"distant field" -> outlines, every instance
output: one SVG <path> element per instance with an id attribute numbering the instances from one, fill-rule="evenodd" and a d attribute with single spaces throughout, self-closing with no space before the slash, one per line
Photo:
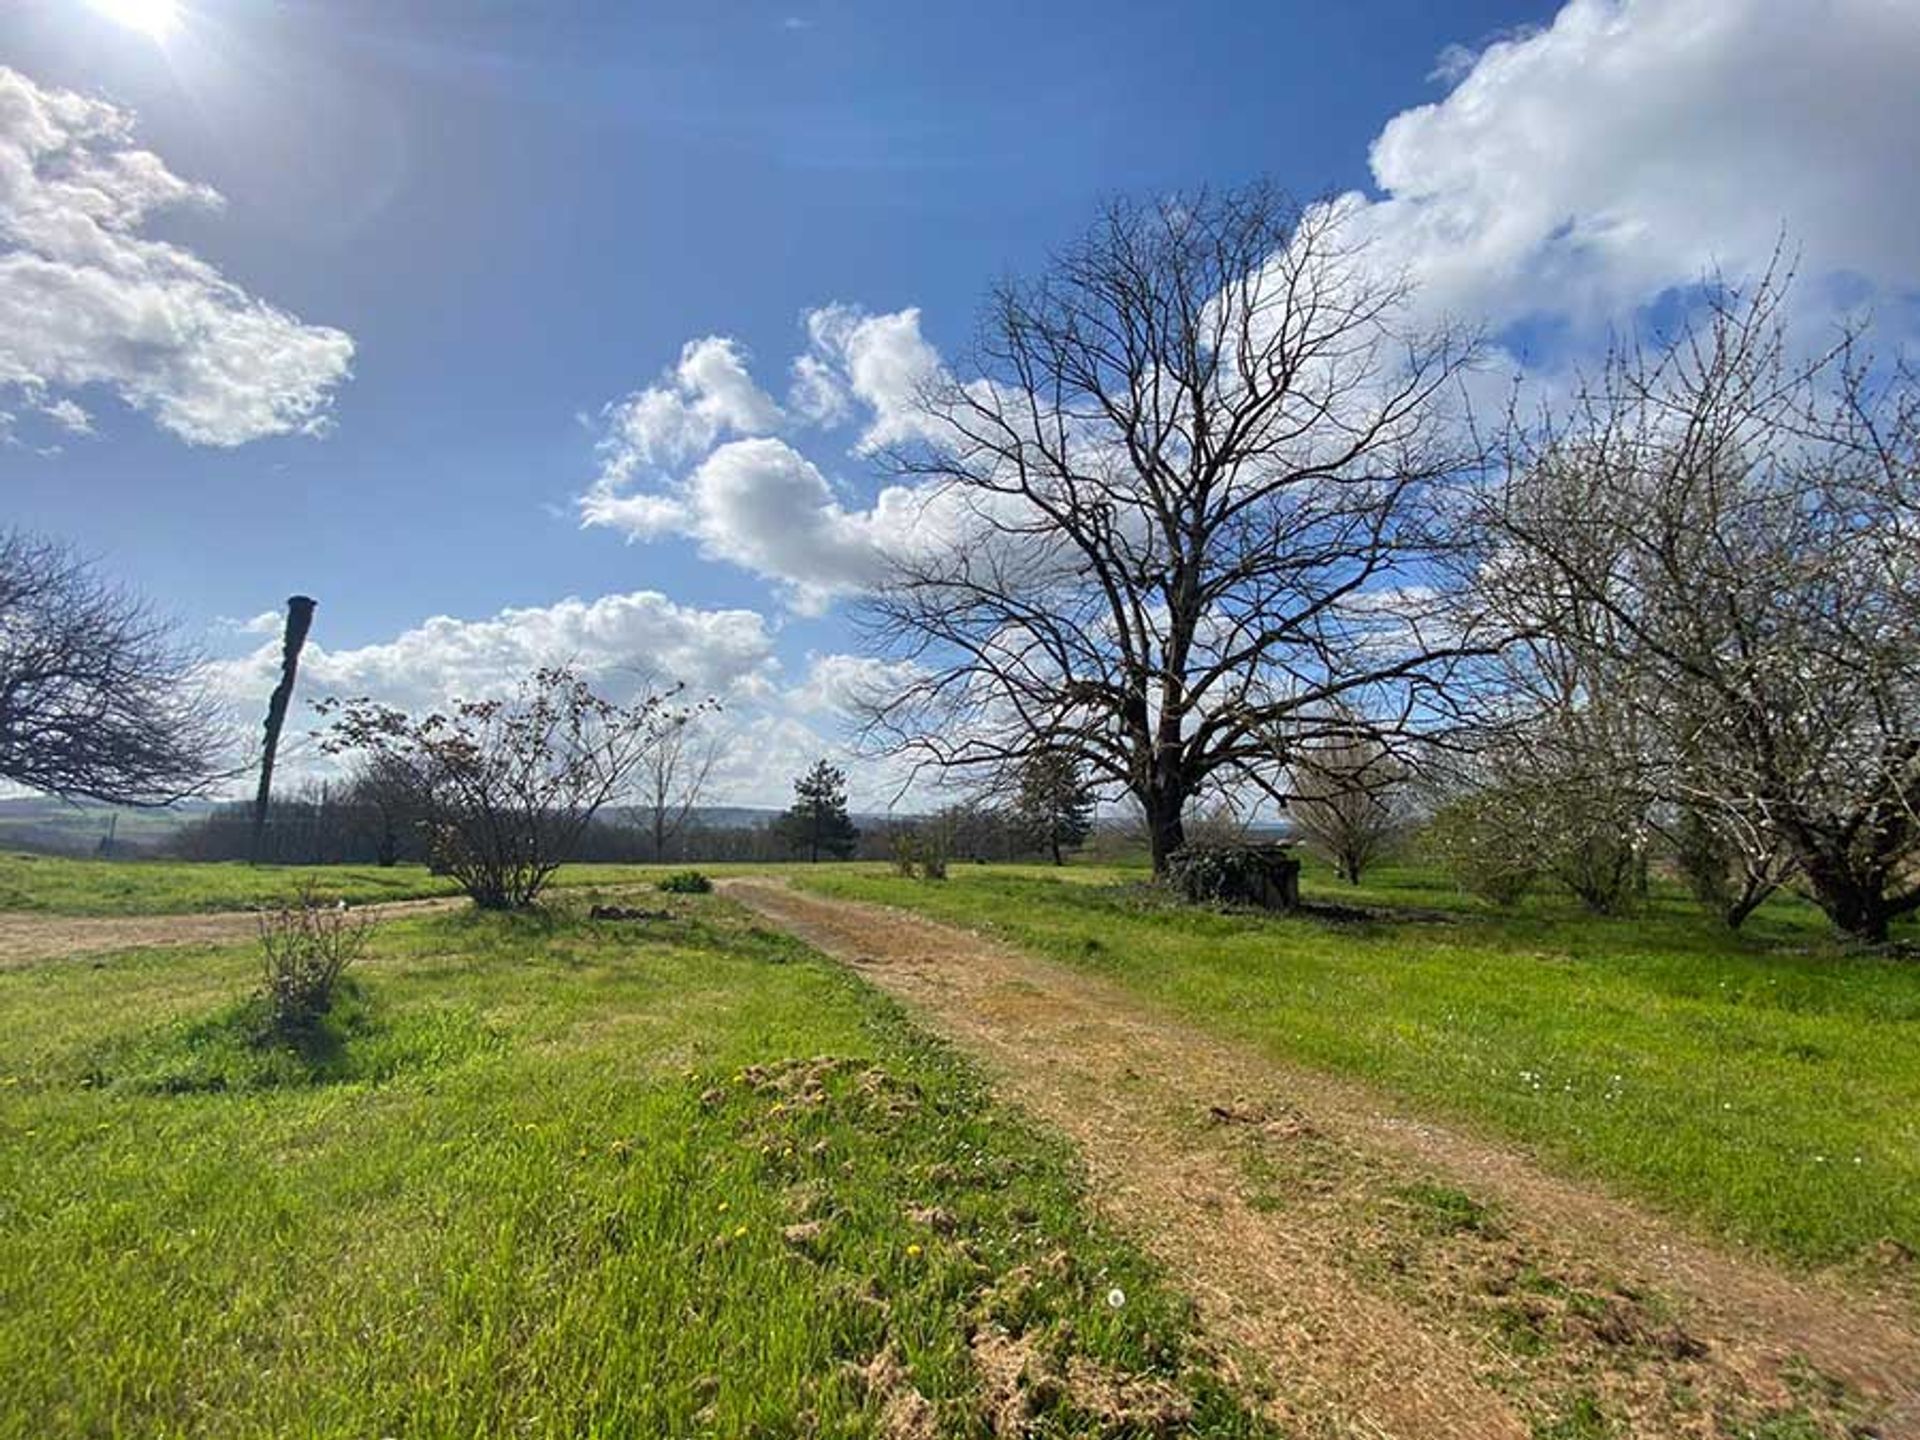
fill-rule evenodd
<path id="1" fill-rule="evenodd" d="M 1399 870 L 1358 892 L 1310 871 L 1310 897 L 1425 912 L 1424 917 L 1361 924 L 1176 909 L 1116 872 L 958 866 L 944 885 L 835 870 L 800 871 L 799 882 L 826 893 L 890 903 L 995 932 L 1072 965 L 1098 971 L 1204 1025 L 1292 1061 L 1365 1080 L 1432 1112 L 1478 1122 L 1572 1168 L 1606 1179 L 1736 1238 L 1804 1263 L 1868 1263 L 1883 1238 L 1920 1252 L 1920 963 L 1844 954 L 1811 907 L 1792 901 L 1770 904 L 1738 938 L 1671 893 L 1634 917 L 1595 920 L 1555 897 L 1534 898 L 1513 915 L 1495 915 L 1423 871 Z"/>
<path id="2" fill-rule="evenodd" d="M 143 952 L 95 966 L 40 964 L 0 977 L 0 1435 L 888 1435 L 917 1414 L 949 1434 L 977 1433 L 990 1384 L 966 1343 L 969 1326 L 1000 1318 L 1085 1378 L 1036 1400 L 1047 1435 L 1115 1433 L 1094 1381 L 1129 1376 L 1191 1408 L 1191 1435 L 1262 1435 L 1192 1343 L 1191 1315 L 1144 1260 L 1087 1217 L 1069 1160 L 991 1101 L 975 1073 L 858 981 L 717 900 L 678 901 L 672 922 L 591 925 L 571 913 L 509 917 L 456 913 L 384 926 L 335 1034 L 303 1054 L 254 1048 L 238 1027 L 236 1005 L 255 980 L 250 950 Z M 258 892 L 236 883 L 218 903 Z"/>

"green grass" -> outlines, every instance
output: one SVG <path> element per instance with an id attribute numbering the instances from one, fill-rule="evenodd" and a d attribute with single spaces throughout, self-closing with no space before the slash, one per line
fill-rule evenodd
<path id="1" fill-rule="evenodd" d="M 1099 972 L 1195 1021 L 1282 1058 L 1369 1082 L 1423 1109 L 1520 1139 L 1557 1164 L 1610 1181 L 1720 1232 L 1801 1263 L 1864 1263 L 1883 1237 L 1920 1250 L 1920 963 L 1844 952 L 1809 906 L 1793 901 L 1770 904 L 1736 937 L 1676 896 L 1663 892 L 1638 916 L 1597 920 L 1548 895 L 1505 915 L 1492 913 L 1418 870 L 1393 871 L 1358 893 L 1310 871 L 1309 897 L 1425 911 L 1420 918 L 1358 924 L 1182 909 L 1114 873 L 957 866 L 944 886 L 836 871 L 803 874 L 803 882 L 823 892 L 891 903 L 996 932 L 1066 963 Z"/>
<path id="2" fill-rule="evenodd" d="M 0 910 L 74 916 L 162 914 L 242 909 L 292 897 L 303 883 L 311 883 L 320 898 L 359 904 L 457 894 L 459 888 L 450 878 L 432 875 L 424 866 L 252 866 L 241 863 L 83 859 L 0 852 Z M 555 889 L 655 881 L 685 867 L 608 864 L 580 864 L 561 867 L 553 881 Z M 769 866 L 711 865 L 700 868 L 709 875 L 768 870 Z"/>
<path id="3" fill-rule="evenodd" d="M 1196 1435 L 1261 1434 L 1193 1346 L 1191 1312 L 1140 1256 L 1087 1217 L 1068 1156 L 993 1104 L 976 1073 L 854 978 L 715 899 L 675 899 L 673 921 L 595 925 L 563 915 L 441 915 L 384 926 L 327 1032 L 299 1046 L 262 1045 L 244 997 L 256 978 L 247 949 L 127 953 L 99 966 L 53 961 L 0 975 L 0 1435 L 560 1436 L 878 1434 L 884 1403 L 852 1370 L 891 1345 L 950 1435 L 982 1433 L 967 1327 L 995 1319 L 1024 1333 L 1040 1352 L 1163 1379 L 1191 1397 Z M 1100 1433 L 1069 1390 L 1042 1412 L 1036 1434 Z"/>

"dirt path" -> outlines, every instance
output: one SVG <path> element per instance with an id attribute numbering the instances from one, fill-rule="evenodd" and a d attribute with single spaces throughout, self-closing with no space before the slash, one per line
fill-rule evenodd
<path id="1" fill-rule="evenodd" d="M 0 971 L 43 961 L 142 948 L 243 943 L 256 937 L 258 920 L 254 910 L 189 914 L 79 917 L 12 912 L 0 913 Z M 465 897 L 438 897 L 358 906 L 356 912 L 383 918 L 429 913 L 467 904 Z"/>
<path id="2" fill-rule="evenodd" d="M 1920 1437 L 1920 1341 L 1898 1296 L 1867 1296 L 1727 1252 L 1600 1190 L 1549 1175 L 1515 1150 L 1402 1115 L 1366 1089 L 1276 1063 L 1164 1016 L 1110 984 L 964 931 L 897 911 L 801 893 L 773 880 L 722 881 L 725 894 L 852 966 L 989 1065 L 1011 1097 L 1070 1137 L 1083 1153 L 1098 1204 L 1161 1259 L 1198 1301 L 1210 1326 L 1249 1359 L 1276 1415 L 1307 1435 L 1430 1437 L 1806 1435 Z"/>

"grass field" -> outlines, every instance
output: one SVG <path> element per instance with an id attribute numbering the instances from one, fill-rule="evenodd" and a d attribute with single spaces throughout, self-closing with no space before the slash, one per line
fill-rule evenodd
<path id="1" fill-rule="evenodd" d="M 310 882 L 320 898 L 357 904 L 455 894 L 459 888 L 450 878 L 432 875 L 424 866 L 252 866 L 240 863 L 99 860 L 0 852 L 0 910 L 77 916 L 159 914 L 236 909 L 282 900 L 292 895 L 303 882 Z M 570 866 L 560 874 L 562 885 L 613 883 L 639 872 L 632 866 Z"/>
<path id="2" fill-rule="evenodd" d="M 991 1385 L 966 1340 L 970 1327 L 998 1320 L 1056 1371 L 1129 1383 L 1049 1391 L 1036 1434 L 1110 1434 L 1112 1399 L 1190 1409 L 1194 1435 L 1265 1434 L 1215 1378 L 1188 1311 L 1139 1256 L 1086 1217 L 1069 1159 L 992 1103 L 974 1072 L 849 975 L 713 899 L 674 900 L 674 920 L 595 925 L 571 915 L 425 917 L 383 926 L 332 1029 L 299 1052 L 254 1045 L 242 999 L 255 980 L 250 950 L 180 950 L 27 966 L 0 975 L 0 1435 L 683 1436 L 879 1435 L 921 1413 L 950 1434 L 977 1433 Z M 244 891 L 223 868 L 164 892 L 177 909 L 230 904 Z"/>
<path id="3" fill-rule="evenodd" d="M 1632 917 L 1598 920 L 1553 897 L 1535 898 L 1513 914 L 1492 914 L 1422 871 L 1392 871 L 1360 892 L 1310 872 L 1310 897 L 1421 912 L 1416 918 L 1359 923 L 1190 911 L 1156 897 L 1124 872 L 956 866 L 944 885 L 831 869 L 802 872 L 802 882 L 823 892 L 899 905 L 986 930 L 1104 975 L 1206 1026 L 1288 1060 L 1368 1081 L 1422 1109 L 1518 1138 L 1558 1164 L 1603 1178 L 1729 1236 L 1805 1264 L 1868 1264 L 1884 1238 L 1920 1251 L 1920 963 L 1844 954 L 1811 908 L 1793 901 L 1769 905 L 1736 937 L 1670 893 Z"/>

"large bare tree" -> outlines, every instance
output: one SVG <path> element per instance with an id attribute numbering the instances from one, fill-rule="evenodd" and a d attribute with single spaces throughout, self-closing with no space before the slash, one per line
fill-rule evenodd
<path id="1" fill-rule="evenodd" d="M 1704 317 L 1655 350 L 1622 350 L 1565 412 L 1514 428 L 1505 483 L 1489 495 L 1488 524 L 1505 542 L 1487 573 L 1504 609 L 1521 614 L 1598 684 L 1564 698 L 1562 712 L 1628 713 L 1638 776 L 1649 797 L 1715 829 L 1752 881 L 1781 875 L 1786 857 L 1838 928 L 1868 940 L 1884 939 L 1891 920 L 1920 908 L 1920 391 L 1911 372 L 1874 361 L 1851 334 L 1811 357 L 1793 344 L 1785 320 L 1786 279 L 1775 272 L 1741 294 L 1719 286 Z"/>
<path id="2" fill-rule="evenodd" d="M 176 642 L 172 629 L 148 604 L 101 576 L 96 566 L 65 544 L 17 530 L 0 532 L 0 779 L 63 797 L 85 797 L 125 805 L 162 805 L 200 793 L 215 779 L 224 738 L 220 712 L 201 685 L 196 657 Z"/>
<path id="3" fill-rule="evenodd" d="M 1336 205 L 1300 209 L 1266 187 L 1145 204 L 1117 203 L 1034 284 L 1006 283 L 990 300 L 970 380 L 935 379 L 920 394 L 919 442 L 892 456 L 922 503 L 862 614 L 870 635 L 918 677 L 871 705 L 869 734 L 885 748 L 946 771 L 998 773 L 1036 753 L 1069 752 L 1101 786 L 1130 793 L 1144 810 L 1156 871 L 1183 842 L 1183 815 L 1196 794 L 1246 781 L 1283 798 L 1288 754 L 1323 734 L 1351 732 L 1355 716 L 1389 748 L 1443 727 L 1455 703 L 1454 670 L 1481 648 L 1450 610 L 1447 550 L 1436 531 L 1434 493 L 1468 466 L 1467 432 L 1446 413 L 1474 348 L 1466 337 L 1413 324 L 1405 285 L 1374 270 Z"/>

